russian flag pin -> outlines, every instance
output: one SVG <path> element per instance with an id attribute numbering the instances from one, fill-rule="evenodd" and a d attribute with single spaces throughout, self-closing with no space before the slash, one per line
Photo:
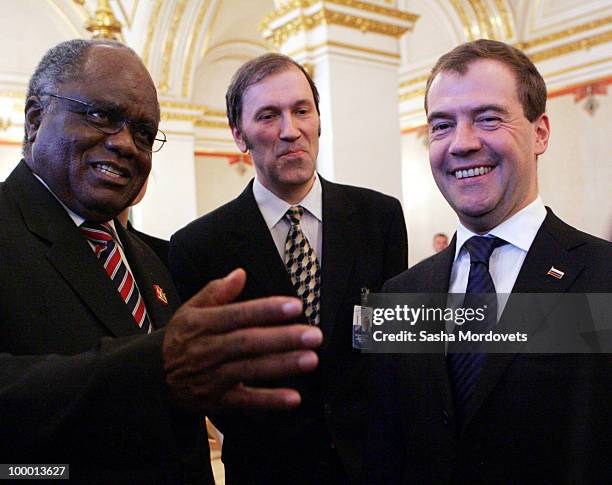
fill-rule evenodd
<path id="1" fill-rule="evenodd" d="M 547 273 L 547 275 L 551 276 L 557 279 L 562 279 L 565 273 L 564 272 L 557 269 L 553 266 L 551 266 L 551 267 Z"/>

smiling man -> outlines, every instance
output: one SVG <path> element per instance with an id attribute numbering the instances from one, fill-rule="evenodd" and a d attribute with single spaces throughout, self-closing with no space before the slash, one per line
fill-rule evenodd
<path id="1" fill-rule="evenodd" d="M 458 229 L 448 248 L 385 283 L 384 291 L 391 293 L 612 293 L 612 245 L 565 224 L 545 207 L 538 194 L 537 173 L 538 157 L 546 151 L 550 132 L 544 80 L 524 53 L 499 41 L 480 40 L 459 46 L 439 59 L 426 84 L 425 107 L 429 128 L 429 154 L 432 173 L 441 192 L 458 216 Z M 533 354 L 526 343 L 519 354 L 454 353 L 450 345 L 433 355 L 401 354 L 386 362 L 391 368 L 377 368 L 373 381 L 378 399 L 373 427 L 371 456 L 381 458 L 372 465 L 373 483 L 598 483 L 612 480 L 610 464 L 612 417 L 608 407 L 612 397 L 612 360 L 608 354 Z M 538 330 L 564 324 L 558 309 L 552 306 Z M 507 320 L 509 326 L 519 322 Z"/>
<path id="2" fill-rule="evenodd" d="M 228 484 L 324 483 L 330 485 L 363 480 L 363 452 L 365 448 L 365 418 L 368 412 L 364 376 L 367 358 L 351 347 L 353 305 L 359 305 L 362 291 L 379 289 L 384 280 L 405 269 L 407 260 L 407 237 L 402 210 L 397 200 L 370 190 L 327 182 L 316 171 L 320 129 L 319 96 L 313 81 L 299 64 L 284 55 L 268 54 L 247 62 L 235 73 L 226 95 L 228 120 L 238 149 L 250 153 L 257 175 L 238 198 L 197 220 L 172 237 L 170 255 L 170 266 L 181 296 L 188 299 L 202 285 L 237 266 L 247 270 L 247 284 L 241 297 L 246 299 L 276 294 L 299 296 L 304 302 L 304 321 L 321 328 L 325 341 L 322 352 L 320 372 L 310 377 L 272 384 L 297 386 L 303 397 L 302 406 L 289 413 L 271 413 L 263 417 L 245 413 L 218 414 L 213 420 L 224 435 L 223 456 Z"/>
<path id="3" fill-rule="evenodd" d="M 211 283 L 181 307 L 168 270 L 145 244 L 125 230 L 115 217 L 135 199 L 151 170 L 152 153 L 161 148 L 166 138 L 158 128 L 160 113 L 155 86 L 144 65 L 132 50 L 116 42 L 76 40 L 61 43 L 47 52 L 31 78 L 25 108 L 24 158 L 0 187 L 0 456 L 7 463 L 69 463 L 71 479 L 76 483 L 212 483 L 203 413 L 228 408 L 285 410 L 299 405 L 301 397 L 295 389 L 263 389 L 242 384 L 247 380 L 264 381 L 312 371 L 319 361 L 313 350 L 323 339 L 319 329 L 290 322 L 300 318 L 303 303 L 296 298 L 279 297 L 230 304 L 240 293 L 246 281 L 242 269 Z"/>

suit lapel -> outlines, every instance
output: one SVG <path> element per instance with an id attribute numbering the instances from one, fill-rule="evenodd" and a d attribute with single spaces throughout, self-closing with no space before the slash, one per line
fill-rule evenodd
<path id="1" fill-rule="evenodd" d="M 321 329 L 324 334 L 324 350 L 331 340 L 338 309 L 343 305 L 344 297 L 353 274 L 356 254 L 363 254 L 360 248 L 348 249 L 362 239 L 357 237 L 354 219 L 355 210 L 350 201 L 345 196 L 339 187 L 325 180 L 320 176 L 322 187 L 323 235 L 322 239 L 323 255 L 321 281 Z"/>
<path id="2" fill-rule="evenodd" d="M 255 200 L 252 189 L 253 181 L 251 182 L 236 200 L 238 216 L 234 222 L 230 232 L 236 240 L 236 257 L 242 264 L 247 273 L 247 286 L 251 286 L 248 279 L 252 279 L 252 284 L 266 294 L 295 296 L 296 294 L 283 262 L 279 256 L 273 239 Z"/>
<path id="3" fill-rule="evenodd" d="M 585 266 L 573 257 L 570 250 L 584 243 L 579 239 L 574 238 L 574 231 L 567 231 L 568 227 L 553 214 L 548 208 L 548 213 L 531 246 L 515 283 L 512 293 L 558 293 L 557 297 L 538 299 L 537 314 L 529 313 L 521 303 L 510 297 L 499 323 L 508 332 L 518 330 L 532 335 L 545 320 L 547 315 L 553 310 L 562 293 L 567 292 Z M 508 353 L 506 354 L 489 354 L 485 360 L 474 394 L 472 413 L 466 420 L 466 424 L 476 412 L 496 385 L 502 375 L 518 354 Z M 565 273 L 560 280 L 547 274 L 551 266 Z"/>
<path id="4" fill-rule="evenodd" d="M 440 299 L 432 302 L 430 306 L 444 308 L 446 304 L 450 282 L 450 277 L 454 260 L 456 244 L 456 233 L 447 248 L 431 260 L 431 267 L 426 270 L 430 278 L 424 285 L 423 293 L 431 293 Z M 435 401 L 442 403 L 447 413 L 452 417 L 454 413 L 454 409 L 447 367 L 444 343 L 440 343 L 439 353 L 423 354 L 417 357 L 427 360 L 427 371 L 429 375 L 431 392 Z M 439 330 L 444 330 L 445 325 L 441 322 Z"/>
<path id="5" fill-rule="evenodd" d="M 30 231 L 49 243 L 47 259 L 64 278 L 83 302 L 97 317 L 113 336 L 131 335 L 138 331 L 131 314 L 85 239 L 64 209 L 55 198 L 32 174 L 23 160 L 6 182 L 15 192 L 15 200 Z"/>

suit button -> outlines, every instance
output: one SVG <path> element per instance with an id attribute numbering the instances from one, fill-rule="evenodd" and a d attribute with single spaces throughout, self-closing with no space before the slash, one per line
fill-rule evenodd
<path id="1" fill-rule="evenodd" d="M 329 403 L 325 403 L 323 409 L 324 409 L 324 413 L 326 416 L 330 416 L 332 413 L 332 409 L 330 404 Z"/>

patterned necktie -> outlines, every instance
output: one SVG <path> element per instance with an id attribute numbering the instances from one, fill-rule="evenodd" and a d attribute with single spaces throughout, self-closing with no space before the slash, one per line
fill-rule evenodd
<path id="1" fill-rule="evenodd" d="M 285 263 L 292 282 L 298 296 L 302 298 L 304 305 L 304 312 L 310 324 L 318 325 L 320 316 L 320 267 L 315 253 L 301 229 L 300 222 L 304 209 L 300 206 L 294 206 L 288 209 L 286 216 L 291 225 L 287 237 L 285 249 Z"/>
<path id="2" fill-rule="evenodd" d="M 505 245 L 506 241 L 495 237 L 491 238 L 479 236 L 474 236 L 465 242 L 464 246 L 470 255 L 470 268 L 466 294 L 463 307 L 475 309 L 486 305 L 485 320 L 474 324 L 474 328 L 470 328 L 469 324 L 464 324 L 461 330 L 482 333 L 487 332 L 496 326 L 497 318 L 497 300 L 495 287 L 489 271 L 489 259 L 495 248 Z M 447 362 L 455 406 L 457 422 L 460 429 L 469 411 L 470 401 L 475 388 L 477 379 L 482 367 L 486 354 L 467 344 L 449 345 L 449 352 L 447 356 Z"/>
<path id="3" fill-rule="evenodd" d="M 96 255 L 102 264 L 106 272 L 114 283 L 121 297 L 128 307 L 137 325 L 146 333 L 151 333 L 152 327 L 146 311 L 145 305 L 132 274 L 123 260 L 120 250 L 113 237 L 113 232 L 111 226 L 106 223 L 102 224 L 86 222 L 80 226 L 80 230 L 85 236 L 94 246 Z"/>

